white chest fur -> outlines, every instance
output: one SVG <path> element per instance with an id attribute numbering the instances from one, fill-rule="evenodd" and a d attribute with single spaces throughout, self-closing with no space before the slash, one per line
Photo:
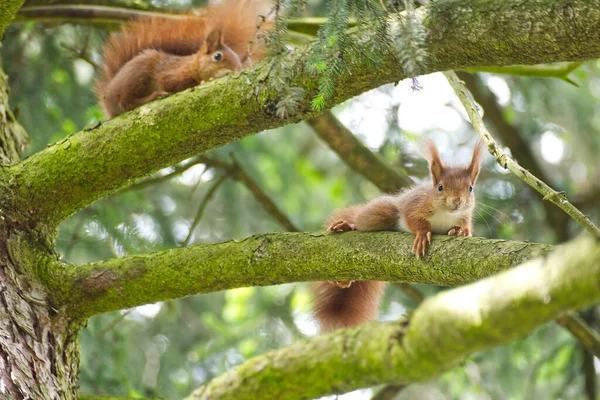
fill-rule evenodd
<path id="1" fill-rule="evenodd" d="M 464 214 L 460 212 L 441 211 L 436 213 L 428 219 L 431 225 L 431 229 L 432 233 L 447 234 L 448 230 L 455 226 L 460 226 L 460 220 L 463 215 Z M 406 232 L 411 232 L 408 227 L 404 219 L 405 218 L 399 218 L 399 230 Z"/>
<path id="2" fill-rule="evenodd" d="M 431 229 L 432 233 L 446 234 L 448 230 L 455 226 L 460 225 L 460 220 L 464 213 L 460 212 L 439 211 L 432 216 L 428 219 L 431 225 Z"/>

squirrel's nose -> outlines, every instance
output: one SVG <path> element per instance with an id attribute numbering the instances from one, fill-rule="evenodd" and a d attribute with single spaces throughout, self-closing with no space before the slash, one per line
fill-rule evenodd
<path id="1" fill-rule="evenodd" d="M 460 198 L 459 198 L 454 198 L 453 201 L 454 204 L 458 206 L 459 204 L 460 206 L 461 200 Z"/>

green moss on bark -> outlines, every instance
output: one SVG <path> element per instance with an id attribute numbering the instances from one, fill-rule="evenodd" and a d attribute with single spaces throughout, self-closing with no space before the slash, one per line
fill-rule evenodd
<path id="1" fill-rule="evenodd" d="M 375 322 L 317 337 L 256 357 L 202 386 L 188 398 L 198 400 L 255 399 L 256 393 L 260 393 L 262 398 L 306 399 L 341 393 L 385 383 L 410 383 L 430 379 L 455 366 L 467 355 L 490 348 L 528 334 L 542 324 L 558 317 L 565 311 L 590 305 L 600 300 L 600 242 L 586 236 L 554 250 L 551 254 L 530 261 L 518 267 L 464 287 L 443 292 L 426 300 L 408 320 L 386 323 Z"/>
<path id="2" fill-rule="evenodd" d="M 71 315 L 84 317 L 101 313 L 198 293 L 204 293 L 239 287 L 270 285 L 292 282 L 323 280 L 375 280 L 431 283 L 441 285 L 461 285 L 494 274 L 550 250 L 551 246 L 540 244 L 478 238 L 435 236 L 426 257 L 417 260 L 410 251 L 414 237 L 409 234 L 386 232 L 375 233 L 349 232 L 342 234 L 308 233 L 288 233 L 257 235 L 238 242 L 233 241 L 217 244 L 192 246 L 159 253 L 115 259 L 81 266 L 71 266 L 54 263 L 47 273 L 40 271 L 46 284 L 56 296 L 57 304 L 67 306 Z"/>
<path id="3" fill-rule="evenodd" d="M 15 15 L 18 10 L 24 2 L 24 0 L 3 0 L 0 3 L 0 37 L 1 39 L 7 25 L 11 22 Z"/>

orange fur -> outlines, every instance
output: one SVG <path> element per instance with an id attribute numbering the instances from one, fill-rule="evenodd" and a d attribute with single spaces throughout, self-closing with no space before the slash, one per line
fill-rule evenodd
<path id="1" fill-rule="evenodd" d="M 331 331 L 336 329 L 358 325 L 372 320 L 377 316 L 380 300 L 384 292 L 386 282 L 370 281 L 357 281 L 347 288 L 341 288 L 330 282 L 315 282 L 312 287 L 315 294 L 315 299 L 314 316 L 319 321 L 322 332 Z"/>
<path id="2" fill-rule="evenodd" d="M 431 232 L 451 235 L 472 236 L 472 215 L 475 204 L 474 194 L 469 188 L 474 185 L 478 176 L 483 155 L 483 146 L 481 142 L 476 145 L 469 165 L 462 167 L 447 167 L 442 163 L 436 146 L 431 140 L 425 139 L 422 143 L 422 153 L 429 163 L 433 183 L 425 183 L 408 188 L 393 196 L 387 195 L 374 199 L 365 204 L 349 207 L 335 212 L 328 220 L 326 229 L 331 232 L 343 232 L 348 230 L 369 231 L 406 231 L 415 234 L 413 252 L 417 257 L 424 255 L 431 240 Z M 312 286 L 315 296 L 314 316 L 324 331 L 355 325 L 375 319 L 385 283 L 373 281 L 343 281 L 338 283 L 318 282 Z"/>
<path id="3" fill-rule="evenodd" d="M 224 0 L 219 4 L 211 5 L 198 16 L 189 15 L 181 18 L 154 17 L 141 19 L 122 27 L 120 32 L 111 35 L 103 48 L 104 62 L 100 70 L 100 76 L 96 83 L 96 92 L 109 117 L 122 113 L 163 95 L 198 85 L 210 79 L 220 77 L 231 71 L 237 71 L 266 56 L 267 52 L 264 40 L 259 40 L 272 25 L 272 20 L 262 20 L 269 15 L 270 6 L 262 0 Z M 217 51 L 223 55 L 219 63 L 212 57 Z"/>

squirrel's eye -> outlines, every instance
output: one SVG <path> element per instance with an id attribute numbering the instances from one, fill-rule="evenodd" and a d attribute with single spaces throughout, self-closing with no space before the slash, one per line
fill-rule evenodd
<path id="1" fill-rule="evenodd" d="M 213 56 L 213 60 L 217 61 L 221 61 L 223 57 L 222 53 L 218 52 L 215 52 Z"/>
<path id="2" fill-rule="evenodd" d="M 439 192 L 443 191 L 443 185 L 442 184 L 438 184 L 438 191 L 441 191 Z"/>
<path id="3" fill-rule="evenodd" d="M 473 190 L 473 186 L 469 186 L 469 192 L 472 192 Z"/>

